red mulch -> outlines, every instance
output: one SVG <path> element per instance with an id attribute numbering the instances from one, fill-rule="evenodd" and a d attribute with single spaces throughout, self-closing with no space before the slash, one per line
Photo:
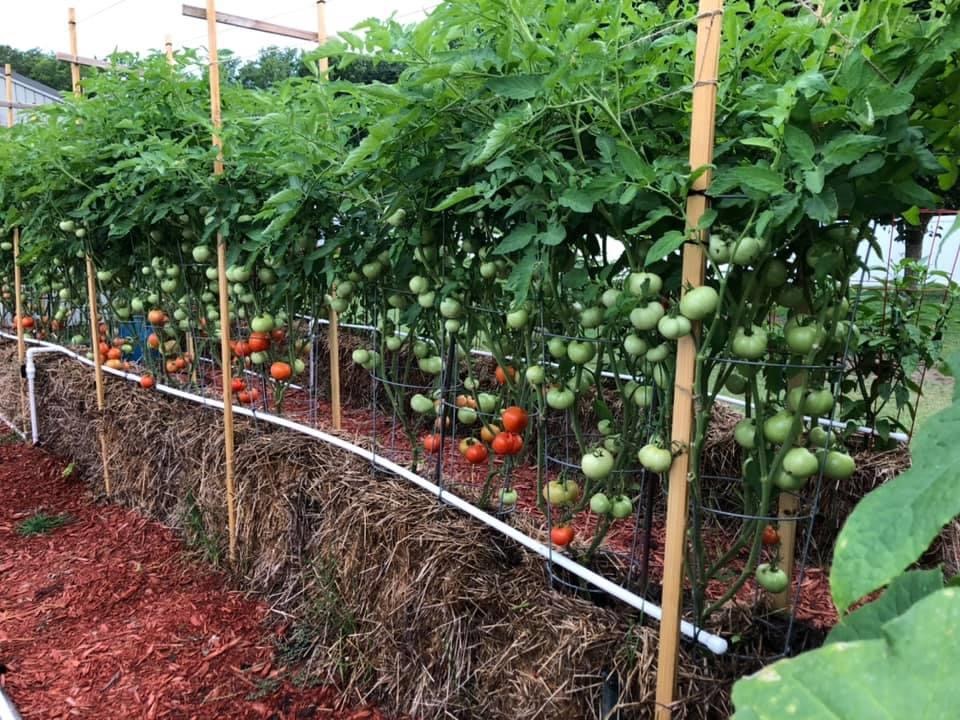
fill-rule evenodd
<path id="1" fill-rule="evenodd" d="M 7 668 L 2 681 L 26 720 L 33 718 L 125 718 L 301 720 L 355 720 L 385 717 L 375 708 L 347 708 L 334 687 L 298 688 L 290 682 L 298 669 L 284 666 L 274 642 L 286 629 L 271 617 L 266 606 L 228 588 L 224 577 L 191 560 L 172 531 L 118 506 L 91 504 L 81 483 L 63 478 L 64 462 L 24 445 L 0 446 L 0 663 Z M 46 535 L 22 536 L 16 531 L 21 522 L 41 511 L 49 515 L 70 514 L 70 522 Z"/>

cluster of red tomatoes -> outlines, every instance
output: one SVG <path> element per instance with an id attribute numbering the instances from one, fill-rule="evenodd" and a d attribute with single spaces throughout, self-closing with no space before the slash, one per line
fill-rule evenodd
<path id="1" fill-rule="evenodd" d="M 529 419 L 528 414 L 524 409 L 517 406 L 512 406 L 502 410 L 499 422 L 491 422 L 484 425 L 480 432 L 480 438 L 470 437 L 463 438 L 459 444 L 459 450 L 466 460 L 472 464 L 481 464 L 487 461 L 491 451 L 497 456 L 513 456 L 520 453 L 524 446 L 523 433 L 528 425 Z M 429 453 L 439 452 L 441 445 L 441 437 L 439 433 L 430 433 L 422 438 L 423 447 Z M 457 400 L 458 407 L 470 407 L 472 398 L 461 395 Z"/>

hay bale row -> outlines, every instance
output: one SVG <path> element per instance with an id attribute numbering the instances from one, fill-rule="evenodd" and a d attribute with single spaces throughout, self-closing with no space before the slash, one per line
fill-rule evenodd
<path id="1" fill-rule="evenodd" d="M 424 719 L 544 717 L 556 713 L 578 718 L 600 717 L 601 671 L 614 672 L 621 679 L 624 717 L 652 717 L 658 631 L 623 608 L 600 608 L 588 601 L 550 591 L 543 561 L 399 480 L 378 474 L 358 458 L 292 433 L 244 419 L 237 424 L 238 561 L 234 569 L 236 584 L 263 594 L 276 608 L 295 619 L 284 641 L 285 652 L 305 662 L 309 678 L 335 681 L 354 698 L 373 701 L 394 712 Z M 188 540 L 213 559 L 224 557 L 226 521 L 222 485 L 222 428 L 218 413 L 108 378 L 108 412 L 98 418 L 91 370 L 49 355 L 41 360 L 38 381 L 42 435 L 46 447 L 73 460 L 98 492 L 102 489 L 96 427 L 105 433 L 114 500 L 135 507 L 180 530 Z M 689 647 L 683 647 L 677 718 L 723 718 L 729 713 L 728 690 L 736 672 Z"/>

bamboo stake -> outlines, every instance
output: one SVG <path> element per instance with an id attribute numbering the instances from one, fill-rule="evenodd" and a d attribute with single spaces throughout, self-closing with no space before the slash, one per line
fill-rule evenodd
<path id="1" fill-rule="evenodd" d="M 340 355 L 338 313 L 331 308 L 329 315 L 328 340 L 330 379 L 330 390 L 332 423 L 334 430 L 340 430 L 342 426 Z M 325 10 L 326 6 L 325 0 L 317 0 L 318 43 L 322 45 L 327 39 Z M 321 75 L 325 77 L 328 70 L 328 59 L 324 57 L 319 60 L 318 65 Z"/>
<path id="2" fill-rule="evenodd" d="M 99 321 L 97 303 L 97 291 L 95 269 L 93 258 L 88 247 L 86 254 L 87 291 L 88 297 L 92 351 L 94 358 L 94 369 L 98 410 L 101 416 L 105 413 L 105 393 L 99 337 Z M 111 485 L 106 440 L 102 427 L 98 432 L 103 469 L 105 493 L 109 497 L 111 493 Z M 70 52 L 73 57 L 78 56 L 77 25 L 75 9 L 71 7 L 68 11 L 68 21 Z M 71 61 L 71 73 L 73 93 L 76 97 L 81 94 L 80 80 L 80 65 Z"/>
<path id="3" fill-rule="evenodd" d="M 18 357 L 18 361 L 22 371 L 25 365 L 25 352 L 24 329 L 20 321 L 22 317 L 22 277 L 19 262 L 19 252 L 20 234 L 19 227 L 14 227 L 12 234 L 14 269 L 14 296 Z M 13 104 L 14 98 L 13 73 L 11 64 L 5 64 L 5 93 L 7 104 L 6 123 L 8 128 L 13 128 L 15 120 Z M 27 413 L 27 406 L 26 391 L 22 372 L 20 383 L 20 415 L 23 429 L 26 433 Z"/>
<path id="4" fill-rule="evenodd" d="M 232 564 L 236 559 L 236 522 L 234 472 L 234 429 L 232 395 L 229 300 L 226 272 L 226 243 L 222 233 L 217 231 L 218 288 L 219 292 L 221 355 L 224 411 L 225 480 L 228 521 L 229 560 Z M 213 143 L 218 150 L 214 165 L 214 175 L 220 175 L 224 172 L 222 140 L 218 131 L 222 128 L 215 0 L 207 0 L 208 51 L 209 55 L 209 77 L 211 104 L 211 117 L 214 130 Z"/>
<path id="5" fill-rule="evenodd" d="M 671 720 L 676 684 L 684 572 L 683 568 L 686 545 L 690 456 L 695 410 L 694 388 L 697 350 L 693 334 L 679 339 L 675 379 L 672 436 L 673 446 L 683 448 L 670 468 L 666 528 L 662 608 L 656 694 L 656 720 Z M 714 141 L 717 79 L 723 0 L 699 0 L 697 46 L 694 75 L 690 154 L 691 169 L 700 168 L 712 162 Z M 683 251 L 682 286 L 702 286 L 705 276 L 705 259 L 701 244 L 687 243 Z M 709 186 L 710 176 L 709 170 L 698 177 L 687 200 L 687 228 L 696 228 L 707 207 L 706 190 Z"/>

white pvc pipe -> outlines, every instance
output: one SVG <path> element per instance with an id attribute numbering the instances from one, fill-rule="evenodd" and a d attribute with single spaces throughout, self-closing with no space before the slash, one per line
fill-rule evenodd
<path id="1" fill-rule="evenodd" d="M 0 688 L 0 720 L 22 720 L 22 718 L 16 707 L 1 687 Z"/>
<path id="2" fill-rule="evenodd" d="M 465 500 L 382 456 L 335 436 L 268 413 L 259 413 L 244 407 L 234 406 L 234 412 L 304 434 L 357 455 L 409 481 L 445 502 L 515 541 L 637 610 L 658 620 L 663 616 L 661 608 L 582 566 L 564 555 L 555 553 L 551 547 L 537 541 L 480 509 Z M 729 645 L 725 639 L 701 629 L 686 621 L 682 621 L 680 629 L 682 635 L 698 642 L 715 654 L 724 654 Z M 223 410 L 223 401 L 203 397 L 158 383 L 154 388 L 160 392 L 214 409 Z M 42 342 L 45 351 L 62 353 L 92 367 L 94 362 L 63 347 Z M 104 372 L 135 382 L 139 381 L 138 375 L 103 367 Z M 35 415 L 32 411 L 31 418 L 35 439 L 38 433 Z M 32 384 L 29 388 L 31 408 L 36 408 Z M 28 351 L 28 359 L 34 350 Z M 4 333 L 0 333 L 4 337 L 11 337 Z"/>

